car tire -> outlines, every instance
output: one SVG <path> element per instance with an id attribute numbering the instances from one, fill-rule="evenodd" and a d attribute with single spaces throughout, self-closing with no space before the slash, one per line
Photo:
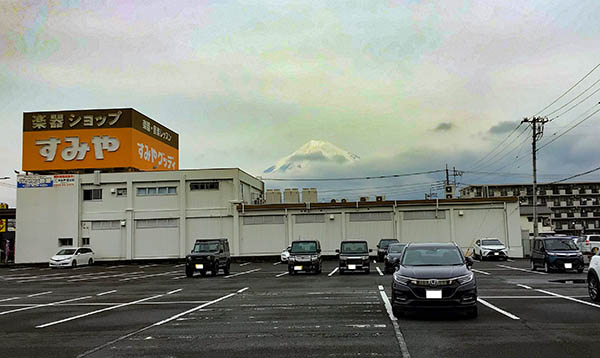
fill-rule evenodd
<path id="1" fill-rule="evenodd" d="M 405 316 L 406 314 L 406 313 L 403 309 L 396 307 L 392 306 L 392 310 L 393 314 L 396 318 L 401 318 Z"/>
<path id="2" fill-rule="evenodd" d="M 588 292 L 591 300 L 595 302 L 600 302 L 600 283 L 597 276 L 592 273 L 593 274 L 589 274 L 588 279 Z"/>
<path id="3" fill-rule="evenodd" d="M 339 274 L 341 275 L 345 274 L 345 269 L 344 271 L 341 267 L 339 270 Z"/>
<path id="4" fill-rule="evenodd" d="M 88 265 L 91 266 L 92 266 L 94 262 L 92 258 L 91 257 L 88 261 Z"/>
<path id="5" fill-rule="evenodd" d="M 583 273 L 584 269 L 582 268 L 578 269 L 577 268 L 577 273 Z"/>
<path id="6" fill-rule="evenodd" d="M 295 274 L 294 273 L 293 267 L 288 267 L 288 273 L 290 276 Z"/>
<path id="7" fill-rule="evenodd" d="M 475 307 L 469 308 L 467 312 L 467 316 L 472 319 L 477 318 L 478 316 L 478 308 L 476 305 Z"/>
<path id="8" fill-rule="evenodd" d="M 230 273 L 230 263 L 228 263 L 224 269 L 224 273 L 225 275 L 229 275 Z"/>
<path id="9" fill-rule="evenodd" d="M 77 261 L 74 259 L 72 262 L 71 267 L 73 268 L 77 267 Z"/>
<path id="10" fill-rule="evenodd" d="M 365 270 L 365 274 L 368 274 L 366 275 L 370 274 L 370 268 L 368 268 Z"/>
<path id="11" fill-rule="evenodd" d="M 193 277 L 194 270 L 193 272 L 193 270 L 188 268 L 187 266 L 185 272 L 187 277 Z"/>
<path id="12" fill-rule="evenodd" d="M 218 261 L 217 264 L 216 262 L 211 270 L 211 274 L 212 276 L 216 276 L 218 272 L 219 268 Z"/>
<path id="13" fill-rule="evenodd" d="M 206 270 L 201 270 L 203 271 L 200 271 L 201 276 L 206 276 Z"/>
<path id="14" fill-rule="evenodd" d="M 531 261 L 530 259 L 530 267 L 532 271 L 536 271 L 537 267 L 532 259 Z"/>

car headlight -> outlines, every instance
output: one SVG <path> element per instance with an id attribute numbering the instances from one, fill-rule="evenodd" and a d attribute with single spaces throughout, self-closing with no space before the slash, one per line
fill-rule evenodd
<path id="1" fill-rule="evenodd" d="M 394 280 L 395 282 L 405 286 L 409 285 L 408 284 L 411 280 L 411 278 L 403 276 L 397 273 L 395 273 L 394 276 Z"/>
<path id="2" fill-rule="evenodd" d="M 362 259 L 364 261 L 368 261 L 369 260 L 369 256 L 363 256 Z"/>
<path id="3" fill-rule="evenodd" d="M 556 254 L 551 252 L 546 253 L 549 255 L 547 256 L 556 256 Z"/>
<path id="4" fill-rule="evenodd" d="M 485 255 L 486 255 L 491 251 L 489 250 L 482 250 L 482 254 Z"/>
<path id="5" fill-rule="evenodd" d="M 318 260 L 318 256 L 316 255 L 312 256 L 311 257 L 312 262 L 313 261 L 317 261 Z"/>
<path id="6" fill-rule="evenodd" d="M 188 256 L 186 257 L 187 261 L 191 261 L 192 257 L 191 259 L 191 256 Z"/>
<path id="7" fill-rule="evenodd" d="M 460 285 L 463 285 L 468 283 L 472 281 L 474 277 L 474 275 L 472 272 L 468 274 L 460 277 L 459 277 L 456 279 Z"/>

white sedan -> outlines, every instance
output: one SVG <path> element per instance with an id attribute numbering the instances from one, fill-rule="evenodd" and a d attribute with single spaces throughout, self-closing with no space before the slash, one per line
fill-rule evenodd
<path id="1" fill-rule="evenodd" d="M 73 247 L 71 248 L 63 248 L 59 250 L 56 254 L 50 258 L 49 263 L 49 267 L 75 267 L 79 265 L 92 265 L 94 262 L 94 252 L 90 248 L 80 247 L 82 248 Z"/>
<path id="2" fill-rule="evenodd" d="M 292 247 L 287 247 L 286 249 L 282 251 L 280 258 L 280 261 L 283 263 L 287 263 L 289 259 L 290 255 L 289 251 L 291 248 Z"/>

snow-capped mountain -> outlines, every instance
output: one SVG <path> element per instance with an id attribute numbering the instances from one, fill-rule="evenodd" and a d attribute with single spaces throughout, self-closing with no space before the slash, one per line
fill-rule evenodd
<path id="1" fill-rule="evenodd" d="M 278 173 L 285 173 L 301 171 L 308 169 L 316 164 L 343 165 L 348 165 L 360 160 L 360 157 L 342 149 L 329 142 L 316 140 L 311 140 L 294 152 L 278 161 L 277 163 L 264 171 L 265 174 Z"/>

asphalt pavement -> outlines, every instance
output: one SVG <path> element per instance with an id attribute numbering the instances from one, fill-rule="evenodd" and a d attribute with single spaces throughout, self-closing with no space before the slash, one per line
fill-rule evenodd
<path id="1" fill-rule="evenodd" d="M 233 264 L 230 275 L 186 278 L 182 263 L 113 264 L 71 269 L 53 269 L 30 266 L 0 269 L 0 333 L 3 338 L 0 356 L 9 357 L 373 357 L 459 357 L 484 355 L 488 357 L 593 357 L 600 338 L 600 305 L 592 303 L 587 294 L 584 274 L 530 272 L 527 260 L 511 260 L 507 262 L 476 262 L 473 267 L 479 287 L 479 318 L 470 319 L 459 313 L 434 311 L 414 314 L 398 319 L 390 315 L 389 301 L 392 275 L 383 275 L 382 263 L 373 264 L 370 275 L 359 273 L 340 275 L 335 269 L 337 261 L 325 261 L 323 273 L 288 276 L 286 265 L 273 262 L 240 262 Z"/>

